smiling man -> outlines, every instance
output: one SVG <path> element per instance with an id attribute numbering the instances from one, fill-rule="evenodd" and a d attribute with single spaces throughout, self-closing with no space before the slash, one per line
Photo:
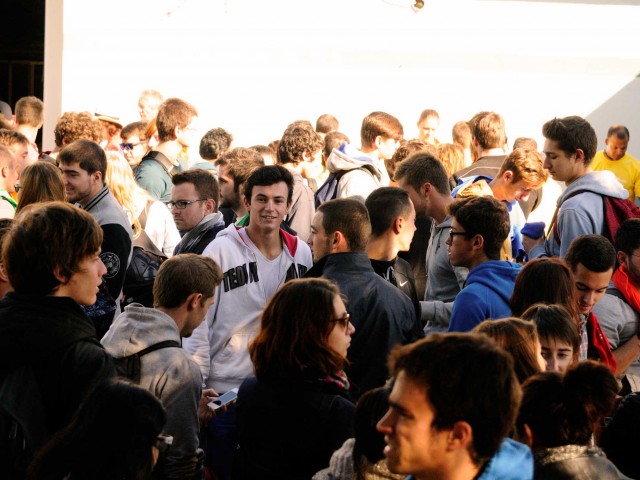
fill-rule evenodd
<path id="1" fill-rule="evenodd" d="M 244 184 L 244 202 L 250 214 L 251 221 L 247 227 L 239 227 L 233 224 L 220 232 L 202 254 L 212 258 L 222 267 L 223 279 L 216 292 L 216 301 L 207 313 L 206 320 L 185 343 L 185 348 L 192 352 L 201 369 L 206 385 L 222 394 L 239 386 L 245 378 L 252 374 L 253 368 L 247 349 L 249 343 L 258 332 L 261 312 L 279 286 L 289 279 L 301 277 L 312 264 L 310 248 L 304 242 L 282 230 L 280 226 L 290 207 L 293 191 L 293 177 L 286 168 L 278 165 L 258 168 L 248 178 Z M 233 433 L 235 422 L 235 408 L 231 408 L 226 413 L 213 420 L 214 424 L 210 429 L 210 450 L 216 457 L 211 463 L 214 471 L 220 478 L 230 478 L 231 459 L 235 448 Z"/>
<path id="2" fill-rule="evenodd" d="M 603 201 L 603 196 L 623 199 L 628 197 L 628 193 L 612 172 L 604 171 L 593 171 L 591 166 L 597 147 L 597 139 L 595 131 L 585 119 L 576 116 L 561 118 L 555 118 L 544 124 L 542 132 L 545 137 L 544 152 L 545 157 L 544 166 L 549 172 L 554 180 L 563 182 L 568 186 L 558 200 L 558 204 L 555 219 L 549 229 L 550 234 L 545 243 L 544 235 L 527 247 L 529 258 L 536 258 L 540 256 L 554 256 L 565 257 L 571 241 L 579 235 L 590 234 L 601 234 L 605 223 Z"/>
<path id="3" fill-rule="evenodd" d="M 513 427 L 521 399 L 521 391 L 513 370 L 513 359 L 488 338 L 475 334 L 434 334 L 426 339 L 394 351 L 390 362 L 395 381 L 389 400 L 389 410 L 377 425 L 377 430 L 385 435 L 386 446 L 384 452 L 389 469 L 395 473 L 409 475 L 408 480 L 469 480 L 512 479 L 531 480 L 533 476 L 533 459 L 528 447 L 506 438 Z"/>
<path id="4" fill-rule="evenodd" d="M 196 169 L 180 173 L 172 177 L 173 185 L 169 205 L 176 225 L 182 238 L 179 244 L 175 247 L 174 254 L 185 253 L 194 253 L 201 254 L 208 245 L 225 226 L 222 213 L 218 212 L 217 206 L 219 202 L 219 189 L 218 182 L 208 170 Z"/>
<path id="5" fill-rule="evenodd" d="M 120 304 L 119 300 L 121 295 L 126 273 L 132 250 L 132 232 L 131 225 L 123 209 L 112 194 L 104 181 L 107 164 L 105 153 L 97 143 L 87 140 L 78 140 L 63 148 L 58 157 L 63 178 L 67 200 L 91 214 L 102 228 L 103 236 L 100 258 L 107 268 L 105 283 L 98 296 L 97 302 L 86 310 L 94 322 L 99 339 L 106 333 Z"/>

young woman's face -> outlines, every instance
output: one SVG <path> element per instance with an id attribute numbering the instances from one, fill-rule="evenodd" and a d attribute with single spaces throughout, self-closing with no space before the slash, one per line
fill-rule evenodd
<path id="1" fill-rule="evenodd" d="M 345 305 L 340 296 L 336 295 L 333 302 L 333 327 L 329 334 L 327 341 L 329 347 L 344 358 L 347 358 L 347 351 L 351 341 L 351 336 L 355 330 L 354 326 L 350 323 L 348 314 Z"/>
<path id="2" fill-rule="evenodd" d="M 552 371 L 564 374 L 567 369 L 574 362 L 574 352 L 572 346 L 557 338 L 541 338 L 540 340 L 542 351 L 542 356 L 546 363 L 546 371 Z"/>

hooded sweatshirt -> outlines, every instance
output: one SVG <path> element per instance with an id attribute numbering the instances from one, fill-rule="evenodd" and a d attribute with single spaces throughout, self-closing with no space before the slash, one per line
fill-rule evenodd
<path id="1" fill-rule="evenodd" d="M 604 212 L 603 195 L 621 199 L 628 198 L 628 192 L 611 171 L 594 171 L 583 175 L 570 184 L 558 200 L 557 204 L 558 212 L 556 224 L 560 243 L 555 239 L 552 233 L 543 246 L 535 246 L 528 255 L 530 259 L 542 256 L 558 256 L 564 258 L 572 240 L 580 235 L 589 234 L 603 234 L 604 225 Z"/>
<path id="2" fill-rule="evenodd" d="M 199 424 L 197 412 L 202 386 L 202 377 L 198 366 L 186 351 L 178 347 L 165 347 L 148 353 L 140 357 L 140 385 L 161 400 L 167 414 L 167 421 L 164 428 L 164 432 L 174 437 L 173 445 L 158 467 L 162 473 L 162 478 L 192 478 L 197 464 L 198 434 Z M 109 354 L 117 359 L 133 355 L 146 348 L 168 340 L 180 341 L 180 333 L 174 319 L 158 310 L 137 304 L 133 304 L 126 307 L 124 312 L 117 317 L 101 342 Z"/>
<path id="3" fill-rule="evenodd" d="M 266 294 L 255 251 L 244 241 L 239 232 L 242 228 L 232 224 L 217 235 L 213 242 L 204 250 L 203 255 L 210 256 L 220 265 L 223 272 L 223 281 L 216 290 L 214 303 L 207 313 L 205 321 L 195 330 L 189 339 L 185 339 L 184 346 L 191 354 L 200 367 L 206 384 L 221 394 L 240 386 L 244 379 L 253 373 L 253 368 L 247 349 L 249 342 L 257 335 L 260 325 L 259 319 L 262 311 L 270 299 Z M 311 253 L 308 245 L 281 229 L 280 236 L 282 240 L 284 260 L 278 273 L 278 280 L 280 284 L 290 279 L 302 277 L 312 265 Z"/>
<path id="4" fill-rule="evenodd" d="M 456 297 L 454 302 L 449 331 L 458 332 L 467 332 L 486 319 L 497 319 L 511 316 L 511 310 L 509 304 L 509 299 L 512 293 L 517 275 L 521 269 L 521 265 L 511 262 L 495 260 L 490 260 L 477 266 L 470 271 L 464 288 Z"/>
<path id="5" fill-rule="evenodd" d="M 334 148 L 327 161 L 327 168 L 331 173 L 343 170 L 350 170 L 347 174 L 343 175 L 338 184 L 336 198 L 344 198 L 354 196 L 362 196 L 365 200 L 372 191 L 382 186 L 382 176 L 374 162 L 371 158 L 350 144 L 344 143 L 338 149 Z"/>

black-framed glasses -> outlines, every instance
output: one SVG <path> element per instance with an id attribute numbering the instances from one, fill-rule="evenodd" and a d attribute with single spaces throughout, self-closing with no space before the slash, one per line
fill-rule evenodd
<path id="1" fill-rule="evenodd" d="M 349 313 L 345 313 L 344 315 L 338 318 L 333 318 L 333 322 L 340 324 L 345 331 L 347 331 L 350 321 L 350 315 Z"/>
<path id="2" fill-rule="evenodd" d="M 205 201 L 208 199 L 197 199 L 195 200 L 181 200 L 174 202 L 171 201 L 167 203 L 168 208 L 171 209 L 176 208 L 182 210 L 186 209 L 188 206 L 194 203 L 199 202 Z"/>
<path id="3" fill-rule="evenodd" d="M 465 232 L 458 232 L 453 230 L 453 228 L 452 227 L 449 231 L 449 238 L 450 238 L 452 242 L 455 236 L 463 236 L 467 237 L 467 238 L 471 236 L 469 233 Z"/>
<path id="4" fill-rule="evenodd" d="M 160 453 L 166 453 L 170 448 L 173 443 L 173 436 L 163 434 L 159 434 L 156 439 L 154 444 Z"/>

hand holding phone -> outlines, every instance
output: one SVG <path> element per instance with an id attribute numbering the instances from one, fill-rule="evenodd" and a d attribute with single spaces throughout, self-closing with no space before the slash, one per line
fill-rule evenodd
<path id="1" fill-rule="evenodd" d="M 208 406 L 215 410 L 229 404 L 237 399 L 238 388 L 234 388 L 222 395 L 209 402 Z"/>

